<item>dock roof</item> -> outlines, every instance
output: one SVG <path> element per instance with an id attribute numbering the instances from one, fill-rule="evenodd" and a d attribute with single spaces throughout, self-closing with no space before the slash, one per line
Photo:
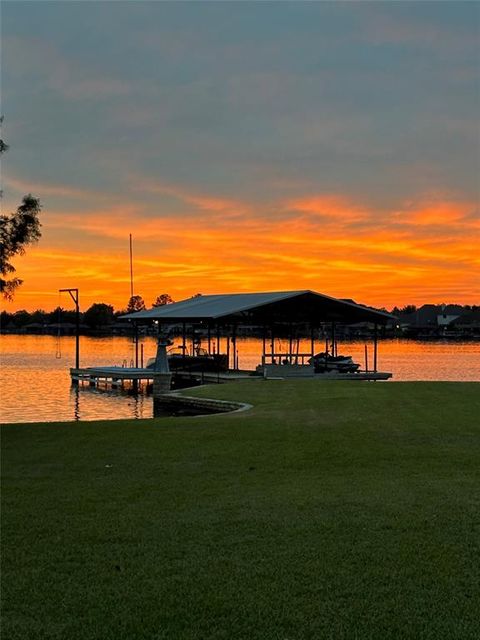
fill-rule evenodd
<path id="1" fill-rule="evenodd" d="M 214 321 L 224 323 L 233 322 L 246 324 L 280 322 L 310 322 L 314 323 L 331 321 L 349 324 L 360 322 L 368 322 L 384 324 L 393 319 L 392 315 L 356 303 L 350 300 L 342 300 L 308 290 L 294 291 L 205 295 L 201 295 L 178 302 L 124 315 L 122 318 L 142 322 L 154 320 L 164 323 Z"/>

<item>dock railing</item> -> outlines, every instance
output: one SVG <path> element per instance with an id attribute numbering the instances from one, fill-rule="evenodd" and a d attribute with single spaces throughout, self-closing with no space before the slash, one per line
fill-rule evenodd
<path id="1" fill-rule="evenodd" d="M 267 364 L 288 364 L 303 365 L 307 365 L 309 364 L 308 360 L 312 358 L 312 353 L 279 353 L 268 353 L 262 355 L 262 366 L 265 366 Z"/>

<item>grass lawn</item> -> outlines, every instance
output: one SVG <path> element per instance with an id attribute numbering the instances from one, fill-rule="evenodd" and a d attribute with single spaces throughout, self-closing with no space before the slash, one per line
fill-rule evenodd
<path id="1" fill-rule="evenodd" d="M 480 383 L 377 383 L 298 381 L 249 382 L 197 389 L 199 395 L 250 402 L 255 406 L 249 412 L 205 417 L 82 423 L 7 425 L 2 430 L 3 640 L 69 639 L 114 640 L 227 640 L 420 639 L 477 640 L 480 636 Z"/>

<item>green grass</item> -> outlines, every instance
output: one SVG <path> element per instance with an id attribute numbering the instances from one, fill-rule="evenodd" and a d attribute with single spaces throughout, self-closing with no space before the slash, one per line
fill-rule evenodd
<path id="1" fill-rule="evenodd" d="M 245 401 L 255 405 L 250 412 L 205 417 L 84 423 L 9 425 L 3 428 L 3 639 L 181 640 L 436 639 L 479 640 L 480 450 L 480 385 L 476 383 L 359 383 L 258 381 L 197 389 L 199 395 Z"/>

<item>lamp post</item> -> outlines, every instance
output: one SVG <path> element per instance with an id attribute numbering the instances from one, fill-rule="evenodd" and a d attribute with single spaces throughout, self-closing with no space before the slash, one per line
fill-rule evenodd
<path id="1" fill-rule="evenodd" d="M 80 351 L 79 346 L 80 314 L 79 309 L 79 292 L 78 288 L 68 288 L 64 289 L 59 289 L 59 292 L 68 292 L 70 296 L 75 304 L 76 318 L 76 339 L 75 362 L 75 368 L 79 370 L 79 355 Z"/>

